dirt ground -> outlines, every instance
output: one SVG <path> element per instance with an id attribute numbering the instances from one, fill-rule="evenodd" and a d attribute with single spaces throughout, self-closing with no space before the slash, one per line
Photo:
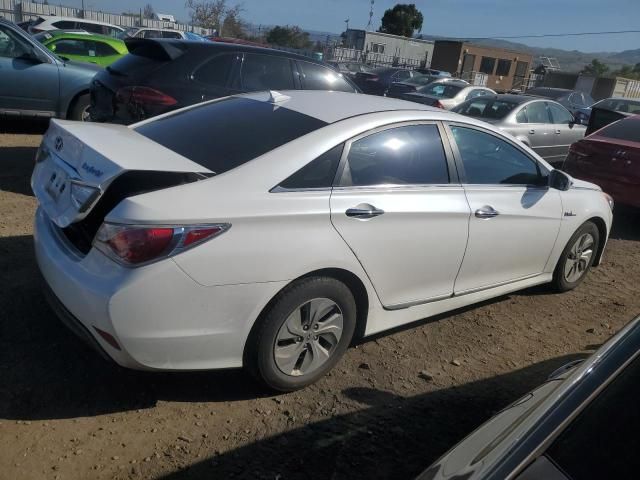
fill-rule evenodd
<path id="1" fill-rule="evenodd" d="M 66 330 L 52 314 L 41 295 L 37 270 L 32 251 L 32 219 L 36 203 L 29 188 L 29 177 L 42 126 L 0 124 L 0 479 L 202 479 L 368 479 L 381 478 L 410 479 L 487 418 L 545 379 L 555 368 L 596 348 L 640 311 L 640 212 L 620 208 L 616 213 L 614 229 L 602 266 L 594 270 L 576 291 L 558 295 L 539 287 L 504 297 L 373 339 L 351 349 L 332 374 L 302 392 L 268 397 L 240 371 L 176 374 L 143 373 L 124 370 L 104 361 Z"/>

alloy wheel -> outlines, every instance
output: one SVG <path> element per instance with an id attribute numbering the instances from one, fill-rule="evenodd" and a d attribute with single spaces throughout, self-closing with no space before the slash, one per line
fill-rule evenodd
<path id="1" fill-rule="evenodd" d="M 343 332 L 344 321 L 342 312 L 335 302 L 327 298 L 315 298 L 303 304 L 290 313 L 279 330 L 274 345 L 274 356 L 277 367 L 284 373 L 291 376 L 300 376 L 308 374 L 318 369 L 327 362 L 338 345 Z"/>
<path id="2" fill-rule="evenodd" d="M 572 247 L 565 263 L 564 272 L 565 280 L 570 283 L 573 283 L 580 279 L 586 272 L 590 264 L 591 259 L 593 255 L 593 248 L 595 241 L 593 237 L 590 233 L 585 233 L 579 237 Z"/>

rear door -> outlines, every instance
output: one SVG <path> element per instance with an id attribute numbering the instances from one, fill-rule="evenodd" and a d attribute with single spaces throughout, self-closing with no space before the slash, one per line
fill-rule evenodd
<path id="1" fill-rule="evenodd" d="M 299 82 L 297 75 L 297 71 L 292 60 L 286 57 L 275 55 L 269 55 L 249 53 L 245 52 L 240 71 L 240 87 L 243 91 L 282 90 L 289 90 L 298 88 Z"/>
<path id="2" fill-rule="evenodd" d="M 457 179 L 448 150 L 448 144 L 442 141 L 441 128 L 437 123 L 395 124 L 364 134 L 347 143 L 330 201 L 332 223 L 361 263 L 385 308 L 395 309 L 445 298 L 451 296 L 455 279 L 465 251 L 470 211 L 463 190 Z"/>
<path id="3" fill-rule="evenodd" d="M 531 148 L 537 153 L 545 159 L 553 157 L 554 153 L 556 140 L 553 126 L 551 122 L 551 117 L 546 102 L 541 100 L 530 103 L 525 106 L 517 117 L 517 122 L 525 126 L 524 130 L 529 139 Z"/>
<path id="4" fill-rule="evenodd" d="M 305 90 L 322 90 L 341 91 L 351 93 L 357 92 L 354 87 L 346 81 L 342 75 L 337 73 L 331 69 L 327 67 L 309 62 L 301 61 L 296 61 L 299 70 L 301 82 L 301 88 Z"/>
<path id="5" fill-rule="evenodd" d="M 559 191 L 548 188 L 548 172 L 516 144 L 499 137 L 493 132 L 467 125 L 451 124 L 449 128 L 457 163 L 471 212 L 469 224 L 469 237 L 464 260 L 455 283 L 455 294 L 463 294 L 533 277 L 543 272 L 556 240 L 561 222 L 562 208 Z"/>

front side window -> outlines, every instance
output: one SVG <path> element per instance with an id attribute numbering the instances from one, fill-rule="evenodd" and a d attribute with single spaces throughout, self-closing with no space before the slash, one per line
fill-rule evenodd
<path id="1" fill-rule="evenodd" d="M 58 29 L 64 30 L 68 30 L 78 28 L 76 22 L 63 20 L 64 21 L 58 21 L 52 24 L 52 25 Z M 78 27 L 81 28 L 83 27 Z"/>
<path id="2" fill-rule="evenodd" d="M 636 439 L 640 428 L 640 414 L 638 410 L 637 400 L 640 396 L 640 359 L 636 359 L 619 374 L 576 418 L 562 433 L 545 453 L 572 480 L 582 480 L 599 478 L 616 479 L 628 479 L 637 478 L 640 464 Z"/>
<path id="3" fill-rule="evenodd" d="M 30 50 L 29 46 L 15 33 L 8 28 L 6 29 L 0 26 L 0 57 L 11 58 L 18 58 L 27 55 Z"/>
<path id="4" fill-rule="evenodd" d="M 354 88 L 349 85 L 340 74 L 328 68 L 308 62 L 300 61 L 298 63 L 302 72 L 304 84 L 304 89 L 309 90 L 323 90 L 340 91 L 354 93 Z"/>
<path id="5" fill-rule="evenodd" d="M 196 69 L 192 75 L 192 79 L 205 84 L 213 86 L 226 86 L 233 64 L 236 54 L 228 53 L 230 54 L 221 54 L 214 57 Z"/>
<path id="6" fill-rule="evenodd" d="M 162 32 L 162 36 L 163 38 L 178 39 L 182 39 L 182 37 L 180 33 L 179 32 L 171 31 L 164 31 Z"/>
<path id="7" fill-rule="evenodd" d="M 469 116 L 492 119 L 502 119 L 512 111 L 517 105 L 516 103 L 508 102 L 487 96 L 483 96 L 462 104 L 451 110 L 454 112 Z"/>
<path id="8" fill-rule="evenodd" d="M 332 186 L 341 157 L 344 145 L 341 144 L 323 154 L 292 175 L 280 184 L 280 187 L 287 189 L 318 189 L 331 188 Z"/>
<path id="9" fill-rule="evenodd" d="M 482 73 L 489 74 L 489 75 L 493 74 L 496 62 L 496 59 L 491 57 L 482 57 L 480 67 L 480 72 Z"/>
<path id="10" fill-rule="evenodd" d="M 554 124 L 568 124 L 574 121 L 573 115 L 564 107 L 556 104 L 550 103 L 548 106 Z"/>
<path id="11" fill-rule="evenodd" d="M 63 55 L 89 56 L 94 57 L 96 56 L 96 48 L 94 42 L 74 39 L 62 39 L 55 42 L 53 46 L 56 54 Z"/>
<path id="12" fill-rule="evenodd" d="M 107 33 L 105 32 L 105 28 L 103 25 L 90 23 L 78 22 L 77 23 L 78 27 L 90 33 L 101 34 Z"/>
<path id="13" fill-rule="evenodd" d="M 492 95 L 490 94 L 492 93 L 487 90 L 481 89 L 474 89 L 467 95 L 466 100 L 468 100 L 476 97 L 485 96 Z"/>
<path id="14" fill-rule="evenodd" d="M 545 102 L 535 102 L 530 104 L 525 107 L 526 111 L 527 123 L 540 124 L 546 124 L 551 123 L 548 110 Z"/>
<path id="15" fill-rule="evenodd" d="M 145 30 L 143 33 L 143 37 L 148 39 L 151 38 L 162 38 L 162 31 L 152 30 Z"/>
<path id="16" fill-rule="evenodd" d="M 514 146 L 494 135 L 470 128 L 455 126 L 450 126 L 460 154 L 466 177 L 466 183 L 471 184 L 512 185 L 541 185 L 545 182 L 536 162 Z"/>
<path id="17" fill-rule="evenodd" d="M 369 135 L 352 143 L 339 184 L 341 186 L 408 185 L 433 184 L 449 184 L 449 177 L 445 154 L 437 126 L 424 124 L 393 128 Z"/>
<path id="18" fill-rule="evenodd" d="M 242 85 L 245 90 L 252 91 L 290 89 L 295 89 L 291 62 L 288 58 L 272 55 L 250 54 L 245 54 L 241 73 Z"/>
<path id="19" fill-rule="evenodd" d="M 580 107 L 584 107 L 585 105 L 581 93 L 573 93 L 569 98 L 570 103 L 573 105 Z"/>

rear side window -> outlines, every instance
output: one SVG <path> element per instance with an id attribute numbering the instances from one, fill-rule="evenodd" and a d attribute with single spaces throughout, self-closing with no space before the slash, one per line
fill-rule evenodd
<path id="1" fill-rule="evenodd" d="M 96 57 L 96 47 L 94 42 L 74 39 L 63 39 L 54 43 L 54 52 L 60 55 L 70 55 L 87 56 Z"/>
<path id="2" fill-rule="evenodd" d="M 102 34 L 107 33 L 105 28 L 103 25 L 90 23 L 77 22 L 78 27 L 91 33 Z"/>
<path id="3" fill-rule="evenodd" d="M 161 31 L 153 30 L 147 30 L 143 32 L 144 39 L 145 38 L 162 38 L 162 33 Z"/>
<path id="4" fill-rule="evenodd" d="M 145 45 L 136 49 L 133 53 L 127 54 L 119 59 L 108 68 L 111 71 L 115 71 L 130 76 L 141 74 L 148 74 L 156 67 L 164 63 L 162 60 L 158 59 L 158 55 L 152 51 L 153 47 Z"/>
<path id="5" fill-rule="evenodd" d="M 117 55 L 118 53 L 115 49 L 108 44 L 100 42 L 96 42 L 96 48 L 98 57 L 99 56 L 106 56 Z"/>
<path id="6" fill-rule="evenodd" d="M 275 108 L 271 103 L 250 99 L 233 97 L 195 107 L 151 122 L 136 128 L 137 132 L 148 138 L 218 174 L 228 171 L 293 140 L 327 125 L 324 121 L 281 107 Z"/>
<path id="7" fill-rule="evenodd" d="M 438 129 L 435 125 L 412 125 L 385 130 L 360 139 L 352 143 L 344 170 L 341 176 L 340 186 L 406 185 L 433 184 L 449 184 L 449 177 L 445 154 Z"/>
<path id="8" fill-rule="evenodd" d="M 295 89 L 294 84 L 292 63 L 288 58 L 272 55 L 250 54 L 245 54 L 243 62 L 241 76 L 243 89 L 250 91 L 289 89 Z"/>
<path id="9" fill-rule="evenodd" d="M 193 79 L 199 82 L 214 86 L 226 86 L 233 64 L 236 54 L 221 54 L 212 58 L 196 69 L 192 76 Z"/>
<path id="10" fill-rule="evenodd" d="M 327 90 L 348 92 L 352 93 L 356 91 L 346 82 L 342 76 L 329 68 L 307 62 L 299 61 L 298 63 L 302 72 L 304 84 L 304 89 L 309 90 Z"/>
<path id="11" fill-rule="evenodd" d="M 493 135 L 474 129 L 455 126 L 450 126 L 460 153 L 466 177 L 466 183 L 473 184 L 541 185 L 544 181 L 538 166 L 536 162 L 511 144 Z"/>
<path id="12" fill-rule="evenodd" d="M 292 175 L 279 185 L 285 189 L 307 189 L 330 188 L 333 184 L 337 168 L 340 161 L 344 145 L 340 144 L 317 158 Z"/>
<path id="13" fill-rule="evenodd" d="M 178 39 L 182 39 L 182 35 L 178 32 L 164 31 L 162 33 L 162 37 L 165 38 Z"/>
<path id="14" fill-rule="evenodd" d="M 72 21 L 59 21 L 52 24 L 52 25 L 59 29 L 66 30 L 71 29 L 75 29 L 76 27 L 76 22 Z"/>
<path id="15" fill-rule="evenodd" d="M 602 129 L 598 133 L 597 135 L 613 139 L 617 139 L 636 142 L 640 142 L 640 121 L 631 118 L 629 119 L 624 119 L 611 124 Z"/>

